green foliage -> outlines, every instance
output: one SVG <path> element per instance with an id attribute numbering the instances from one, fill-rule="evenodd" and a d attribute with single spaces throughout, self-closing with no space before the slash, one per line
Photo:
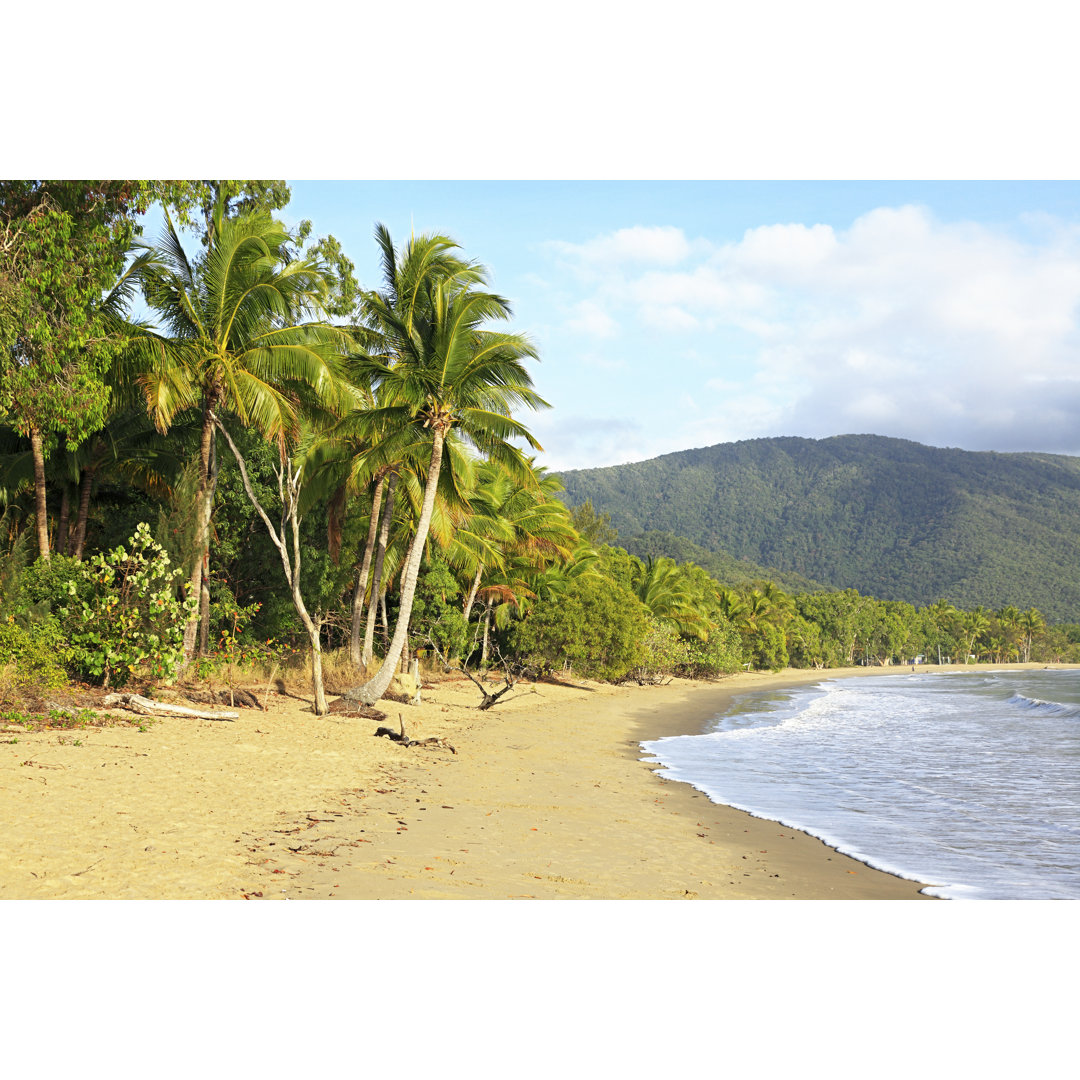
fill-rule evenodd
<path id="1" fill-rule="evenodd" d="M 448 659 L 461 658 L 468 650 L 470 628 L 464 618 L 460 601 L 460 588 L 456 579 L 444 562 L 434 558 L 419 576 L 415 593 L 410 621 L 410 633 L 417 644 L 424 642 L 438 650 L 439 654 Z"/>
<path id="2" fill-rule="evenodd" d="M 686 660 L 676 673 L 689 678 L 713 678 L 738 671 L 743 666 L 741 643 L 739 636 L 735 629 L 725 622 L 712 628 L 707 641 L 696 638 L 686 639 Z"/>
<path id="3" fill-rule="evenodd" d="M 0 699 L 12 691 L 22 692 L 38 689 L 57 689 L 66 683 L 67 677 L 64 660 L 68 652 L 61 627 L 55 618 L 51 617 L 35 620 L 28 628 L 15 623 L 14 616 L 10 616 L 0 623 L 0 668 L 14 665 L 12 676 L 0 680 Z"/>
<path id="4" fill-rule="evenodd" d="M 573 526 L 583 540 L 591 546 L 614 545 L 618 538 L 617 530 L 611 526 L 611 513 L 597 514 L 590 499 L 586 499 L 583 503 L 573 508 L 571 516 Z"/>
<path id="5" fill-rule="evenodd" d="M 556 599 L 537 602 L 527 618 L 514 626 L 510 634 L 511 648 L 529 665 L 548 672 L 560 669 L 571 669 L 591 678 L 613 681 L 621 680 L 646 661 L 645 640 L 649 632 L 648 611 L 627 588 L 609 579 L 589 577 L 572 580 Z"/>
<path id="6" fill-rule="evenodd" d="M 47 447 L 62 433 L 73 446 L 103 424 L 110 397 L 102 382 L 106 369 L 121 344 L 102 297 L 115 286 L 134 232 L 134 217 L 148 206 L 154 186 L 138 181 L 8 181 L 0 181 L 0 409 L 9 412 L 21 433 L 40 432 Z"/>
<path id="7" fill-rule="evenodd" d="M 762 579 L 769 580 L 789 592 L 825 591 L 827 587 L 796 572 L 764 567 L 747 559 L 738 559 L 724 551 L 713 551 L 674 533 L 652 530 L 641 533 L 625 542 L 626 550 L 641 560 L 667 556 L 682 564 L 692 563 L 701 568 L 715 580 L 729 586 L 743 586 Z"/>
<path id="8" fill-rule="evenodd" d="M 122 545 L 109 553 L 96 555 L 78 567 L 78 576 L 68 583 L 69 604 L 58 612 L 65 621 L 72 650 L 72 665 L 81 675 L 100 680 L 105 686 L 121 685 L 138 672 L 158 677 L 171 677 L 182 659 L 183 625 L 197 605 L 196 597 L 178 601 L 174 591 L 184 572 L 179 568 L 172 568 L 167 553 L 152 539 L 148 525 L 141 523 L 130 540 L 130 551 Z M 80 596 L 80 580 L 89 590 Z"/>
<path id="9" fill-rule="evenodd" d="M 924 606 L 943 596 L 964 607 L 1036 606 L 1054 621 L 1080 618 L 1080 582 L 1074 570 L 1080 563 L 1080 459 L 1056 455 L 980 453 L 926 447 L 913 442 L 874 436 L 845 436 L 819 440 L 792 438 L 758 439 L 671 454 L 645 462 L 560 474 L 569 506 L 590 501 L 624 537 L 649 537 L 652 530 L 682 538 L 729 558 L 777 568 L 764 576 L 794 573 L 836 588 L 856 588 L 862 593 Z M 662 544 L 633 541 L 626 546 L 637 554 L 705 560 L 665 540 Z M 735 574 L 717 567 L 720 579 L 738 585 Z M 794 582 L 791 591 L 808 591 Z"/>

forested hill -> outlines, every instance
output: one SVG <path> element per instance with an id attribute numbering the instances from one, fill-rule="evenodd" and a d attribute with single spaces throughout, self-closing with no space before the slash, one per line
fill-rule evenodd
<path id="1" fill-rule="evenodd" d="M 935 448 L 904 440 L 868 435 L 850 435 L 817 440 L 790 437 L 751 440 L 674 453 L 639 463 L 561 473 L 567 503 L 572 507 L 590 499 L 596 512 L 609 513 L 623 545 L 648 532 L 673 533 L 715 552 L 884 599 L 901 599 L 920 605 L 944 598 L 961 607 L 1037 607 L 1051 621 L 1080 621 L 1080 459 L 1050 454 L 976 452 Z"/>

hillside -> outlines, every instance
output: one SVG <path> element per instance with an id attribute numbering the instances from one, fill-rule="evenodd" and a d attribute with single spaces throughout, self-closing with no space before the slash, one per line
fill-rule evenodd
<path id="1" fill-rule="evenodd" d="M 624 546 L 646 533 L 671 533 L 717 553 L 883 599 L 901 599 L 922 605 L 943 597 L 962 607 L 1036 606 L 1052 621 L 1080 621 L 1080 459 L 1050 454 L 974 452 L 928 447 L 910 441 L 866 435 L 815 440 L 789 437 L 751 440 L 674 453 L 639 463 L 561 473 L 567 503 L 573 507 L 590 498 L 597 512 L 608 512 Z"/>

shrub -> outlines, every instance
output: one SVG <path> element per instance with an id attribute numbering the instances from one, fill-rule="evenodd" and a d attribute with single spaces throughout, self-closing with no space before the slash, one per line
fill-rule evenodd
<path id="1" fill-rule="evenodd" d="M 687 641 L 687 657 L 685 665 L 678 669 L 679 673 L 690 678 L 709 678 L 738 671 L 743 665 L 741 640 L 737 631 L 728 624 L 723 624 L 712 629 L 707 640 L 691 639 Z"/>
<path id="2" fill-rule="evenodd" d="M 689 658 L 689 642 L 681 637 L 678 631 L 650 614 L 648 618 L 648 629 L 643 642 L 645 656 L 641 663 L 633 672 L 633 676 L 642 682 L 672 674 L 686 666 Z"/>
<path id="3" fill-rule="evenodd" d="M 154 677 L 172 677 L 183 656 L 183 626 L 197 607 L 197 598 L 177 599 L 175 589 L 184 571 L 170 568 L 169 555 L 153 539 L 146 523 L 140 523 L 130 540 L 131 551 L 122 545 L 73 568 L 76 574 L 67 582 L 68 604 L 58 611 L 65 622 L 72 651 L 71 664 L 84 677 L 99 679 L 104 686 L 121 685 L 140 670 Z"/>
<path id="4" fill-rule="evenodd" d="M 67 675 L 63 662 L 68 651 L 63 640 L 62 629 L 53 617 L 45 617 L 30 627 L 19 626 L 12 616 L 0 623 L 0 667 L 5 669 L 0 697 L 6 704 L 6 699 L 13 691 L 21 693 L 34 688 L 57 689 L 65 684 Z"/>
<path id="5" fill-rule="evenodd" d="M 548 672 L 560 667 L 574 669 L 587 677 L 618 682 L 646 660 L 645 642 L 649 629 L 647 609 L 627 588 L 607 578 L 583 577 L 573 581 L 556 596 L 536 603 L 526 619 L 514 626 L 509 636 L 512 650 L 528 665 Z"/>

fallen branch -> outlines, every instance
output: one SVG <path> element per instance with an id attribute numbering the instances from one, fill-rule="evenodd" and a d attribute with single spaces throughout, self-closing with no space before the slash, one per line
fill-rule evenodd
<path id="1" fill-rule="evenodd" d="M 109 694 L 102 701 L 104 707 L 120 706 L 142 715 L 157 716 L 174 716 L 213 720 L 236 720 L 240 714 L 233 712 L 223 712 L 213 713 L 155 701 L 136 694 Z"/>
<path id="2" fill-rule="evenodd" d="M 396 732 L 391 728 L 379 726 L 374 734 L 377 737 L 386 737 L 406 747 L 411 746 L 439 745 L 448 749 L 456 755 L 456 750 L 447 740 L 437 737 L 431 737 L 419 740 L 415 740 L 408 737 L 405 732 L 402 714 L 399 713 L 400 732 Z"/>
<path id="3" fill-rule="evenodd" d="M 219 704 L 233 707 L 240 706 L 265 711 L 265 708 L 250 691 L 240 688 L 235 688 L 231 690 L 223 689 L 214 691 L 210 690 L 197 690 L 189 689 L 182 692 L 188 700 L 201 704 Z"/>
<path id="4" fill-rule="evenodd" d="M 504 666 L 505 676 L 505 686 L 494 694 L 488 692 L 484 685 L 463 666 L 452 664 L 447 660 L 429 638 L 429 643 L 443 666 L 444 671 L 456 671 L 466 676 L 482 693 L 483 699 L 477 708 L 482 711 L 494 706 L 502 696 L 514 688 L 515 681 L 511 672 Z"/>

